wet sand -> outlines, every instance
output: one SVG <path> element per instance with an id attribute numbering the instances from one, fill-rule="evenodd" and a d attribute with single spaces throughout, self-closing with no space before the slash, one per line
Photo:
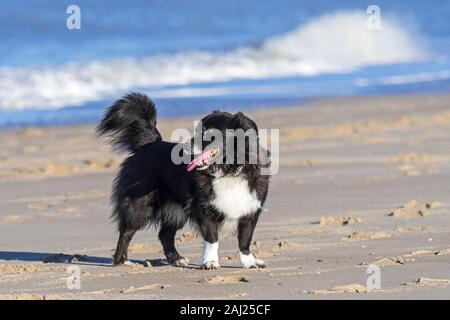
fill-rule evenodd
<path id="1" fill-rule="evenodd" d="M 110 266 L 117 235 L 110 219 L 109 195 L 112 179 L 124 155 L 112 153 L 104 140 L 95 138 L 93 125 L 0 131 L 0 299 L 385 299 L 450 299 L 450 95 L 411 96 L 402 96 L 319 99 L 305 106 L 246 111 L 261 128 L 280 128 L 280 170 L 272 179 L 268 200 L 254 236 L 253 252 L 268 263 L 267 269 L 240 269 L 236 240 L 229 236 L 222 237 L 220 245 L 221 269 L 214 271 L 197 270 L 201 249 L 198 237 L 188 230 L 182 230 L 177 240 L 178 250 L 192 262 L 191 268 L 174 268 L 166 264 L 154 230 L 140 231 L 134 239 L 129 256 L 137 262 L 149 261 L 146 265 L 114 268 Z M 159 127 L 166 139 L 176 127 L 192 130 L 194 117 L 159 121 Z M 367 290 L 367 268 L 372 265 L 380 266 L 381 289 Z M 81 290 L 67 288 L 68 267 L 79 266 L 81 274 Z"/>

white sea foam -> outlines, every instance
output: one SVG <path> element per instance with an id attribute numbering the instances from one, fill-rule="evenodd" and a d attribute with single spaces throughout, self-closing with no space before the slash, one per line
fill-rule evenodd
<path id="1" fill-rule="evenodd" d="M 450 80 L 450 71 L 446 70 L 441 71 L 433 72 L 423 72 L 410 74 L 396 75 L 382 77 L 375 79 L 369 79 L 359 78 L 355 80 L 355 85 L 362 87 L 372 86 L 387 85 L 400 85 L 418 83 L 429 82 L 443 80 Z"/>
<path id="2" fill-rule="evenodd" d="M 311 76 L 326 73 L 334 73 L 347 72 L 363 66 L 414 62 L 423 59 L 425 54 L 414 40 L 414 36 L 402 27 L 384 18 L 381 30 L 369 30 L 366 26 L 366 14 L 362 12 L 337 12 L 316 18 L 286 34 L 269 38 L 256 47 L 242 47 L 226 53 L 188 52 L 167 56 L 150 57 L 145 59 L 126 59 L 111 61 L 95 61 L 85 64 L 69 64 L 58 67 L 46 68 L 0 68 L 0 109 L 53 108 L 75 105 L 110 97 L 138 87 L 153 88 L 155 89 L 170 85 L 182 85 L 203 82 L 214 82 L 245 78 L 256 79 L 285 76 Z"/>

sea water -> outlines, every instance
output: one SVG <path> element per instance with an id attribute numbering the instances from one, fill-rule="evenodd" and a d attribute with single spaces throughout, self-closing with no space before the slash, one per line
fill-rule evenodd
<path id="1" fill-rule="evenodd" d="M 328 0 L 304 1 L 288 0 L 280 1 L 240 0 L 192 1 L 176 0 L 160 1 L 136 0 L 130 1 L 0 0 L 0 127 L 95 122 L 115 99 L 131 91 L 144 92 L 157 102 L 159 115 L 163 117 L 205 113 L 215 109 L 233 110 L 271 106 L 300 105 L 306 99 L 317 97 L 411 93 L 449 92 L 450 86 L 450 1 L 375 1 L 379 9 L 380 26 L 376 30 L 367 26 L 373 12 L 367 12 L 368 2 Z M 73 4 L 80 8 L 80 29 L 67 29 L 68 6 Z"/>

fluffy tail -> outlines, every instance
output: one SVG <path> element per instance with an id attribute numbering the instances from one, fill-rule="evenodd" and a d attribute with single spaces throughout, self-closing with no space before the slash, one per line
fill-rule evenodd
<path id="1" fill-rule="evenodd" d="M 128 151 L 134 153 L 137 149 L 146 144 L 161 141 L 161 136 L 156 127 L 156 118 L 157 112 L 154 104 L 146 95 L 138 93 L 131 93 L 116 101 L 111 107 L 107 109 L 104 117 L 96 128 L 98 135 L 105 135 L 111 138 L 111 144 L 114 149 L 121 151 Z"/>

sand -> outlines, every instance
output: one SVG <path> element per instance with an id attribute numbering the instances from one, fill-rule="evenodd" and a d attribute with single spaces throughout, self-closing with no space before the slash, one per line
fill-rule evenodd
<path id="1" fill-rule="evenodd" d="M 450 299 L 450 95 L 400 96 L 319 99 L 301 107 L 251 110 L 247 112 L 263 128 L 280 128 L 280 171 L 272 178 L 268 200 L 255 233 L 251 250 L 269 266 L 264 269 L 240 269 L 235 236 L 223 236 L 220 245 L 221 270 L 199 270 L 201 243 L 196 233 L 189 229 L 181 230 L 176 241 L 179 251 L 191 261 L 190 268 L 174 268 L 166 264 L 154 229 L 139 232 L 131 245 L 129 256 L 136 264 L 117 268 L 111 267 L 111 258 L 117 239 L 115 227 L 110 220 L 110 187 L 123 155 L 111 153 L 105 141 L 94 136 L 94 125 L 71 126 L 0 131 L 0 299 L 379 299 Z M 158 121 L 163 136 L 167 138 L 176 127 L 192 130 L 194 117 Z M 381 289 L 366 289 L 368 266 L 380 267 Z M 74 275 L 80 279 L 79 289 L 66 286 Z"/>

